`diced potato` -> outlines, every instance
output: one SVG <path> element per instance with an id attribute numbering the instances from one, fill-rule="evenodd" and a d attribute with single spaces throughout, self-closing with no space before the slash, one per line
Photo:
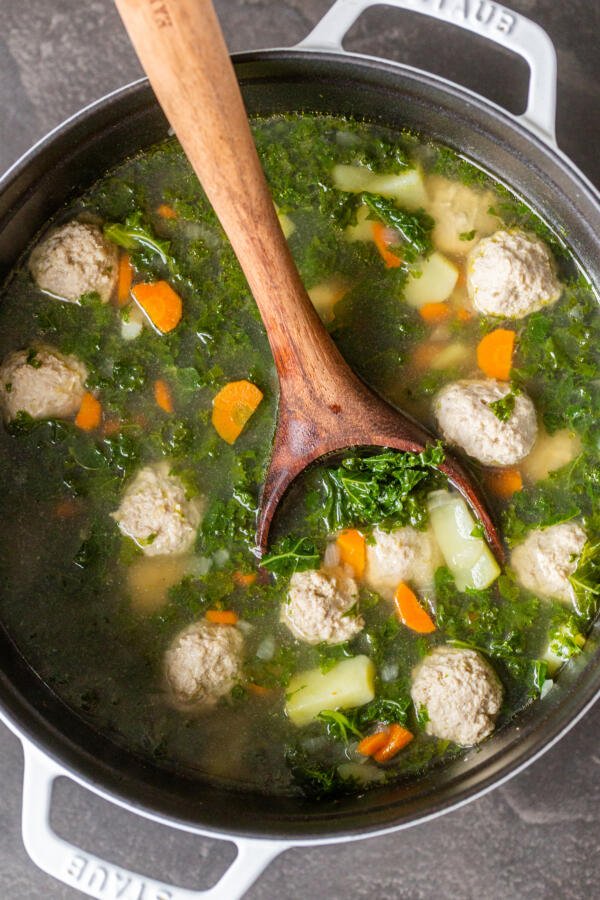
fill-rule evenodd
<path id="1" fill-rule="evenodd" d="M 347 226 L 344 232 L 344 236 L 349 242 L 362 241 L 373 241 L 373 219 L 369 218 L 370 209 L 365 205 L 361 205 L 357 211 L 357 220 L 356 224 Z"/>
<path id="2" fill-rule="evenodd" d="M 284 234 L 285 238 L 288 239 L 294 231 L 296 226 L 290 217 L 286 214 L 280 211 L 276 204 L 275 207 L 276 211 L 279 221 L 280 225 Z"/>
<path id="3" fill-rule="evenodd" d="M 472 355 L 472 351 L 470 347 L 461 342 L 453 342 L 448 344 L 435 355 L 431 362 L 431 368 L 435 370 L 441 370 L 464 365 L 469 361 Z"/>
<path id="4" fill-rule="evenodd" d="M 364 166 L 357 166 L 340 164 L 335 166 L 332 171 L 333 182 L 335 187 L 345 192 L 356 193 L 368 192 L 396 200 L 397 204 L 411 212 L 424 207 L 428 201 L 422 170 L 418 167 L 411 168 L 398 174 L 377 174 L 372 172 Z"/>
<path id="5" fill-rule="evenodd" d="M 188 572 L 193 562 L 189 556 L 178 556 L 170 557 L 166 556 L 150 557 L 143 556 L 136 559 L 127 567 L 126 576 L 128 591 L 130 595 L 132 608 L 136 611 L 151 614 L 167 603 L 169 589 L 180 581 Z"/>
<path id="6" fill-rule="evenodd" d="M 459 274 L 457 266 L 438 251 L 434 251 L 429 257 L 416 260 L 412 267 L 415 274 L 409 275 L 404 291 L 404 298 L 409 305 L 418 308 L 429 302 L 441 302 L 447 300 L 453 292 L 457 282 Z"/>
<path id="7" fill-rule="evenodd" d="M 432 528 L 441 552 L 459 590 L 487 588 L 498 576 L 500 571 L 498 564 L 484 539 L 473 535 L 476 523 L 464 499 L 460 495 L 441 490 L 428 494 L 428 506 Z"/>
<path id="8" fill-rule="evenodd" d="M 375 695 L 374 681 L 375 677 L 375 666 L 367 656 L 360 655 L 340 662 L 327 672 L 323 672 L 318 668 L 299 673 L 290 680 L 287 689 L 286 713 L 295 725 L 304 726 L 316 718 L 321 711 L 328 709 L 341 709 L 361 706 L 371 701 Z"/>
<path id="9" fill-rule="evenodd" d="M 332 321 L 334 317 L 334 307 L 343 297 L 347 293 L 348 287 L 347 283 L 341 278 L 337 276 L 333 277 L 316 285 L 308 290 L 308 294 L 322 321 L 326 324 Z"/>
<path id="10" fill-rule="evenodd" d="M 581 452 L 581 443 L 577 434 L 565 429 L 558 431 L 551 435 L 547 433 L 544 429 L 540 428 L 536 442 L 532 450 L 521 465 L 521 470 L 524 476 L 532 481 L 538 481 L 547 478 L 550 473 L 563 467 L 576 458 Z"/>
<path id="11" fill-rule="evenodd" d="M 372 764 L 366 763 L 363 764 L 354 762 L 350 762 L 339 765 L 337 770 L 339 775 L 342 779 L 347 779 L 355 781 L 360 785 L 366 785 L 375 783 L 385 781 L 385 774 L 383 770 Z"/>

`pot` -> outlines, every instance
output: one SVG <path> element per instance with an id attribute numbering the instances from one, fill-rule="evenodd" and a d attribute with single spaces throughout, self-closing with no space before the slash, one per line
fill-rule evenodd
<path id="1" fill-rule="evenodd" d="M 23 840 L 31 859 L 48 873 L 90 896 L 154 900 L 200 897 L 239 898 L 274 856 L 290 846 L 352 840 L 400 829 L 422 822 L 471 800 L 511 777 L 549 748 L 583 715 L 600 693 L 600 628 L 597 624 L 582 655 L 568 665 L 552 690 L 476 751 L 413 784 L 398 784 L 358 797 L 318 803 L 232 792 L 156 769 L 94 731 L 56 697 L 29 667 L 5 633 L 0 631 L 0 716 L 22 741 L 24 751 Z M 235 55 L 234 62 L 250 114 L 264 114 L 305 109 L 327 113 L 350 114 L 418 130 L 465 153 L 530 199 L 545 217 L 565 228 L 575 253 L 596 283 L 600 283 L 600 198 L 590 183 L 557 148 L 554 137 L 556 68 L 555 51 L 547 35 L 531 21 L 487 0 L 457 3 L 440 0 L 387 0 L 387 5 L 416 11 L 461 26 L 524 56 L 532 71 L 526 114 L 515 118 L 491 103 L 440 78 L 406 66 L 342 51 L 342 39 L 359 14 L 382 0 L 338 0 L 314 31 L 295 48 Z M 89 106 L 43 139 L 7 173 L 0 183 L 0 269 L 10 270 L 38 230 L 62 205 L 127 156 L 162 139 L 169 129 L 146 81 L 141 79 Z M 117 867 L 75 847 L 52 833 L 49 818 L 53 780 L 65 775 L 110 801 L 151 819 L 185 830 L 235 841 L 239 855 L 217 886 L 201 893 L 171 887 Z"/>

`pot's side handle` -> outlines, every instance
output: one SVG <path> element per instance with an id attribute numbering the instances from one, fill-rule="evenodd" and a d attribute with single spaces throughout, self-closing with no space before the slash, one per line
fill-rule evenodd
<path id="1" fill-rule="evenodd" d="M 67 774 L 28 742 L 23 739 L 24 761 L 24 775 L 22 817 L 22 835 L 25 848 L 32 861 L 43 871 L 86 895 L 103 900 L 124 900 L 130 898 L 149 900 L 239 900 L 259 876 L 274 857 L 290 846 L 288 843 L 234 839 L 239 853 L 233 863 L 216 885 L 206 891 L 196 891 L 168 885 L 112 864 L 78 848 L 54 833 L 49 822 L 53 783 L 56 777 Z"/>
<path id="2" fill-rule="evenodd" d="M 308 36 L 296 46 L 300 49 L 314 49 L 343 52 L 342 42 L 348 31 L 361 14 L 373 6 L 384 5 L 420 13 L 463 28 L 490 40 L 516 53 L 525 59 L 531 71 L 526 112 L 516 118 L 546 142 L 555 145 L 557 63 L 554 45 L 545 30 L 529 19 L 491 0 L 477 2 L 458 2 L 454 0 L 337 0 Z"/>

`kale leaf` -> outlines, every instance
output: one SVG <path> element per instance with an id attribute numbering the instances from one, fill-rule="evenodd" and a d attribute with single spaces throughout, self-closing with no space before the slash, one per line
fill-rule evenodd
<path id="1" fill-rule="evenodd" d="M 328 531 L 334 532 L 346 526 L 379 524 L 389 528 L 409 524 L 422 528 L 426 524 L 427 515 L 421 492 L 426 483 L 429 490 L 436 468 L 444 461 L 444 452 L 441 444 L 426 448 L 422 453 L 403 453 L 391 450 L 369 457 L 347 457 L 338 467 L 326 469 L 322 477 L 325 499 L 324 517 Z"/>
<path id="2" fill-rule="evenodd" d="M 325 723 L 327 735 L 333 739 L 348 743 L 352 736 L 356 737 L 360 739 L 362 734 L 351 719 L 343 713 L 337 710 L 324 710 L 319 713 L 317 718 Z"/>
<path id="3" fill-rule="evenodd" d="M 276 574 L 289 576 L 298 571 L 302 571 L 318 567 L 320 560 L 320 555 L 313 541 L 306 537 L 290 537 L 281 540 L 270 553 L 263 557 L 262 562 L 263 567 Z"/>
<path id="4" fill-rule="evenodd" d="M 490 402 L 488 405 L 496 417 L 502 422 L 506 422 L 512 417 L 514 410 L 516 398 L 520 393 L 519 388 L 512 388 L 506 395 L 495 401 Z"/>
<path id="5" fill-rule="evenodd" d="M 126 218 L 124 223 L 107 223 L 104 227 L 104 234 L 108 240 L 130 251 L 143 248 L 158 256 L 166 266 L 173 260 L 170 254 L 170 243 L 156 238 L 152 233 L 149 227 L 143 223 L 141 210 L 137 210 Z"/>
<path id="6" fill-rule="evenodd" d="M 386 226 L 399 232 L 403 240 L 412 250 L 414 255 L 427 255 L 433 248 L 431 234 L 434 224 L 434 219 L 422 210 L 415 212 L 409 212 L 398 207 L 393 201 L 371 193 L 362 193 L 363 200 L 375 217 L 383 222 Z"/>
<path id="7" fill-rule="evenodd" d="M 576 571 L 570 576 L 569 580 L 574 589 L 578 614 L 584 619 L 589 620 L 596 614 L 600 600 L 600 542 L 592 544 L 588 541 L 583 550 Z"/>

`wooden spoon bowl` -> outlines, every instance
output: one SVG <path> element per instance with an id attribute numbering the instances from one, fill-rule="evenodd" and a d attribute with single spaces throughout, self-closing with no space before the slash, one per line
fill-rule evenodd
<path id="1" fill-rule="evenodd" d="M 266 327 L 280 383 L 278 418 L 270 464 L 262 493 L 257 530 L 257 545 L 262 552 L 266 549 L 270 526 L 278 504 L 293 480 L 309 465 L 325 455 L 357 447 L 385 447 L 403 451 L 419 452 L 436 439 L 413 420 L 373 393 L 349 368 L 323 326 L 303 286 L 278 220 L 273 201 L 256 151 L 239 87 L 211 0 L 116 0 L 117 6 L 154 91 L 210 201 L 239 260 Z M 469 503 L 483 524 L 488 540 L 499 559 L 503 559 L 502 545 L 486 506 L 471 478 L 451 455 L 440 467 Z"/>

